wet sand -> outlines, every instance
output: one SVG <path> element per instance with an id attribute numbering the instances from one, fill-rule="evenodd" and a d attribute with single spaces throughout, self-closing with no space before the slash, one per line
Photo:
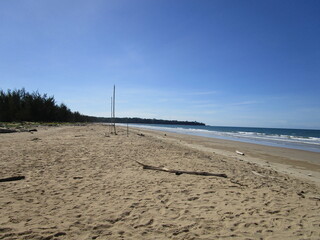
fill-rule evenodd
<path id="1" fill-rule="evenodd" d="M 23 175 L 23 180 L 0 183 L 0 239 L 320 239 L 320 205 L 319 166 L 316 162 L 320 154 L 289 149 L 267 147 L 258 145 L 136 129 L 131 129 L 127 138 L 126 128 L 118 128 L 118 135 L 110 135 L 108 127 L 98 124 L 83 126 L 39 127 L 37 132 L 8 133 L 0 135 L 0 178 Z M 136 161 L 146 164 L 180 170 L 201 171 L 226 174 L 229 178 L 189 175 L 185 174 L 177 175 L 171 173 L 143 169 Z M 236 154 L 236 150 L 244 152 L 244 156 Z"/>

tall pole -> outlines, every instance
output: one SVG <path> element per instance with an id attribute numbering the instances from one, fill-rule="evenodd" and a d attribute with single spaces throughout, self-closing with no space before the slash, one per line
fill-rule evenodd
<path id="1" fill-rule="evenodd" d="M 114 127 L 114 132 L 116 136 L 116 128 L 115 121 L 116 123 L 115 114 L 115 86 L 114 84 L 113 95 L 113 113 Z"/>
<path id="2" fill-rule="evenodd" d="M 112 129 L 113 115 L 113 100 L 111 96 L 111 109 L 110 122 L 110 126 L 109 124 L 110 128 L 109 126 L 110 134 L 112 133 Z"/>
<path id="3" fill-rule="evenodd" d="M 113 98 L 111 96 L 111 119 L 113 116 Z"/>
<path id="4" fill-rule="evenodd" d="M 115 86 L 114 84 L 113 97 L 113 116 L 115 119 Z"/>

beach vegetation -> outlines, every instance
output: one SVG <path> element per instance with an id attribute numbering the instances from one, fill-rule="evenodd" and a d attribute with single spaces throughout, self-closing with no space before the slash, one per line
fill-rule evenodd
<path id="1" fill-rule="evenodd" d="M 8 90 L 6 92 L 0 89 L 0 122 L 12 123 L 17 122 L 34 122 L 43 124 L 54 123 L 61 123 L 65 122 L 69 123 L 80 122 L 93 122 L 116 123 L 129 123 L 152 124 L 194 125 L 204 125 L 206 124 L 194 121 L 182 121 L 174 120 L 152 119 L 138 118 L 136 117 L 132 118 L 128 117 L 120 118 L 111 118 L 99 117 L 83 115 L 77 111 L 73 112 L 63 103 L 57 104 L 53 96 L 49 96 L 46 94 L 41 94 L 37 91 L 30 93 L 23 88 L 22 89 Z"/>
<path id="2" fill-rule="evenodd" d="M 31 93 L 27 92 L 24 88 L 16 90 L 7 90 L 7 92 L 0 90 L 0 122 L 19 122 L 23 121 L 32 122 L 84 122 L 89 121 L 89 116 L 82 115 L 78 112 L 73 112 L 63 103 L 59 105 L 56 102 L 53 96 L 49 96 L 46 94 L 41 95 L 38 91 Z"/>

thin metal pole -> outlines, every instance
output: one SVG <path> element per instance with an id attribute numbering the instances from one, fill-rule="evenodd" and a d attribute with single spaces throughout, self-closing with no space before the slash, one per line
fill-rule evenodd
<path id="1" fill-rule="evenodd" d="M 111 96 L 111 119 L 113 116 L 113 100 Z"/>
<path id="2" fill-rule="evenodd" d="M 113 101 L 111 96 L 111 108 L 110 123 L 109 124 L 110 128 L 109 126 L 110 131 L 110 135 L 112 132 L 112 121 L 113 117 L 112 119 L 113 115 Z"/>
<path id="3" fill-rule="evenodd" d="M 116 123 L 115 114 L 115 86 L 114 84 L 113 98 L 113 112 L 114 126 L 114 132 L 116 136 L 116 126 L 115 121 Z"/>
<path id="4" fill-rule="evenodd" d="M 114 84 L 113 98 L 113 116 L 115 119 L 115 86 Z"/>

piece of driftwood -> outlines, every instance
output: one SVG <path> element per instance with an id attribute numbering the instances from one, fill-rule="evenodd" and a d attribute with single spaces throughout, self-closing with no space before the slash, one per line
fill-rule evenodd
<path id="1" fill-rule="evenodd" d="M 309 199 L 320 201 L 320 197 L 309 197 Z"/>
<path id="2" fill-rule="evenodd" d="M 248 187 L 248 185 L 244 184 L 241 183 L 241 182 L 231 179 L 230 178 L 230 182 L 238 185 L 244 187 Z"/>
<path id="3" fill-rule="evenodd" d="M 16 181 L 25 179 L 25 176 L 16 176 L 12 177 L 4 178 L 0 179 L 0 182 L 5 182 Z"/>
<path id="4" fill-rule="evenodd" d="M 143 167 L 143 169 L 147 169 L 151 170 L 162 171 L 171 173 L 175 173 L 176 175 L 187 174 L 195 175 L 208 176 L 213 176 L 227 178 L 227 175 L 225 174 L 221 174 L 206 172 L 201 172 L 189 171 L 179 170 L 169 169 L 162 167 L 157 167 L 149 165 L 144 164 L 137 161 L 135 161 Z"/>
<path id="5" fill-rule="evenodd" d="M 73 179 L 82 179 L 84 178 L 80 176 L 77 176 L 73 177 Z"/>
<path id="6" fill-rule="evenodd" d="M 235 152 L 240 155 L 245 155 L 243 152 L 237 151 Z"/>
<path id="7" fill-rule="evenodd" d="M 265 176 L 255 171 L 252 171 L 252 173 L 256 175 L 261 177 L 265 177 Z"/>
<path id="8" fill-rule="evenodd" d="M 17 130 L 11 129 L 0 128 L 0 133 L 12 133 L 17 132 Z"/>

